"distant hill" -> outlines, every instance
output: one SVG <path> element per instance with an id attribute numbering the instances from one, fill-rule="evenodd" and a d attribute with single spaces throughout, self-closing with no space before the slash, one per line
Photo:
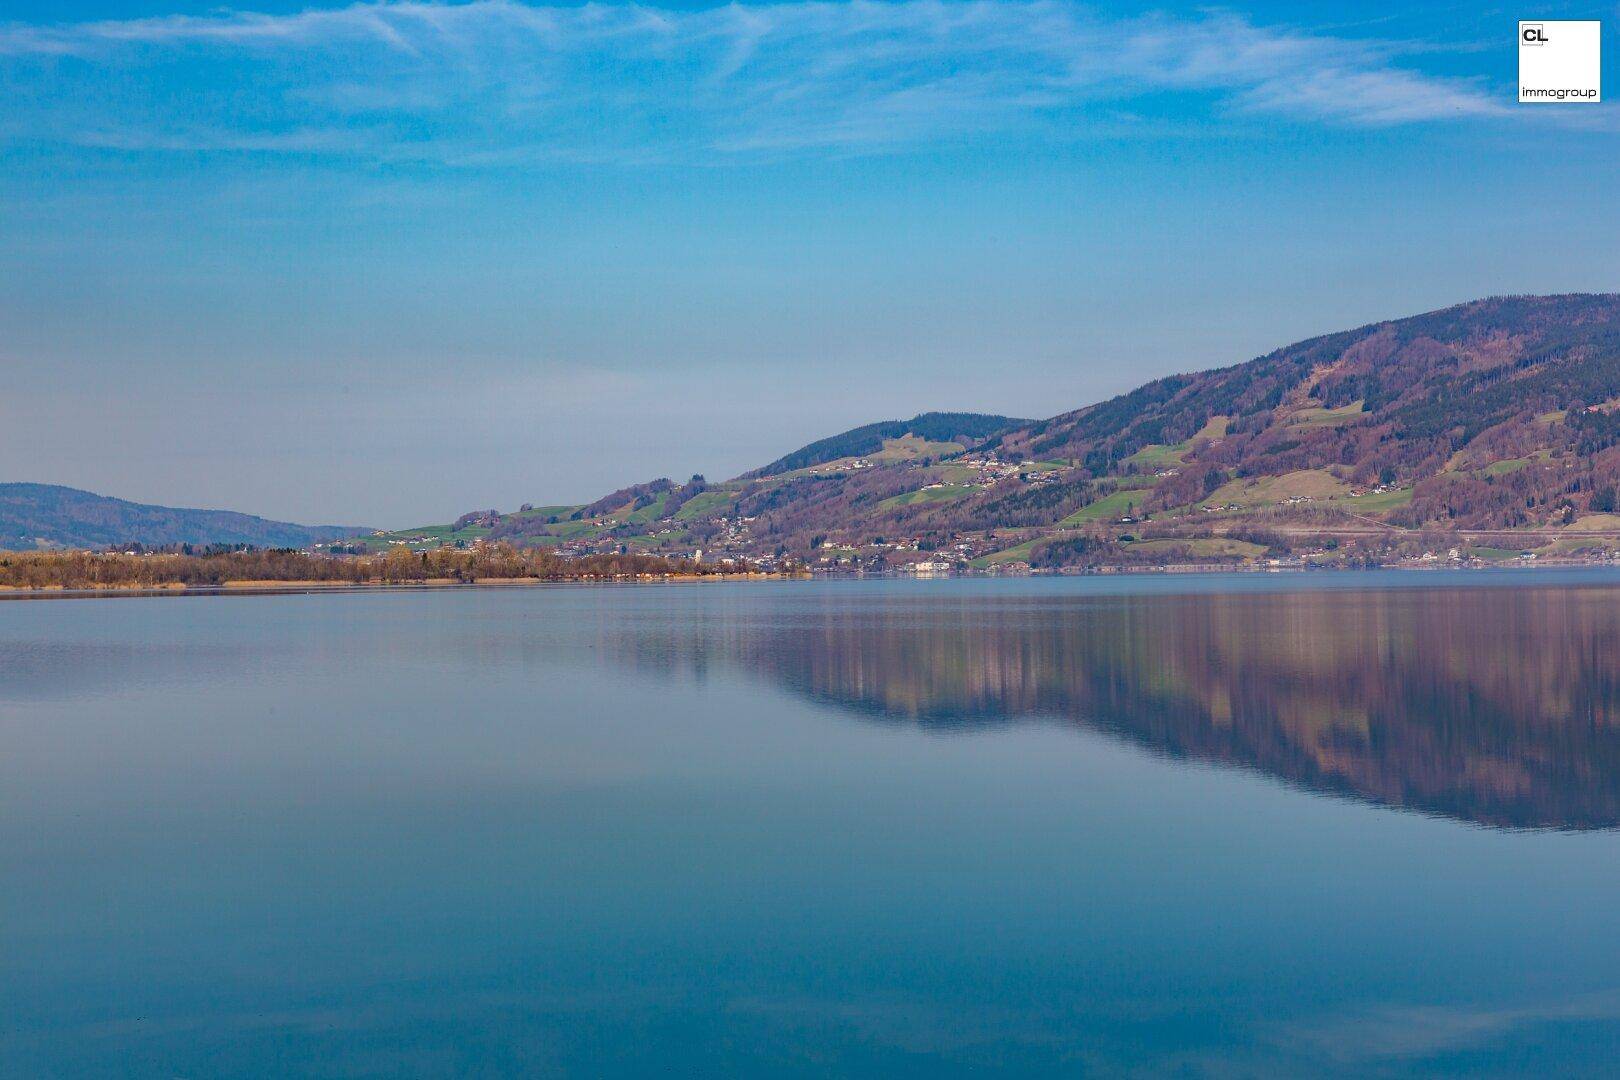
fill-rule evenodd
<path id="1" fill-rule="evenodd" d="M 1274 562 L 1319 565 L 1576 557 L 1620 559 L 1620 295 L 1501 296 L 1313 338 L 1230 367 L 1157 379 L 1118 397 L 1036 422 L 967 413 L 936 413 L 867 425 L 811 444 L 730 481 L 651 482 L 629 486 L 588 505 L 520 511 L 378 538 L 414 546 L 497 540 L 583 552 L 618 549 L 758 558 L 788 557 L 831 569 L 881 569 L 902 566 L 1059 569 L 1087 566 Z"/>
<path id="2" fill-rule="evenodd" d="M 938 443 L 956 442 L 972 445 L 1003 432 L 1028 425 L 1031 421 L 990 414 L 933 412 L 921 414 L 907 421 L 890 420 L 866 425 L 814 442 L 745 475 L 749 478 L 776 476 L 783 473 L 811 467 L 844 458 L 873 454 L 881 451 L 886 440 L 899 439 L 909 435 L 921 440 Z"/>
<path id="3" fill-rule="evenodd" d="M 31 550 L 43 548 L 99 549 L 133 543 L 151 546 L 178 544 L 244 544 L 256 546 L 300 548 L 345 537 L 364 531 L 356 526 L 304 526 L 228 511 L 175 508 L 135 503 L 63 486 L 26 483 L 0 483 L 0 550 Z"/>

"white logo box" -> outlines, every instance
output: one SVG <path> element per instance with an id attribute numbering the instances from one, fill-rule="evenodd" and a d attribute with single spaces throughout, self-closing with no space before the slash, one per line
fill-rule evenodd
<path id="1" fill-rule="evenodd" d="M 1601 101 L 1601 22 L 1582 20 L 1527 20 L 1518 22 L 1519 88 L 1518 101 L 1522 103 L 1595 103 Z"/>

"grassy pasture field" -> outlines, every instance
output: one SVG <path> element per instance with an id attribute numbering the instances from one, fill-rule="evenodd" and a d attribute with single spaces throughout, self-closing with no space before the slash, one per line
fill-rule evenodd
<path id="1" fill-rule="evenodd" d="M 1230 481 L 1202 501 L 1208 505 L 1262 506 L 1286 502 L 1290 498 L 1298 497 L 1322 500 L 1348 495 L 1351 487 L 1324 470 L 1305 470 L 1280 475 Z"/>
<path id="2" fill-rule="evenodd" d="M 1334 505 L 1359 513 L 1376 513 L 1394 509 L 1411 504 L 1414 488 L 1407 487 L 1394 489 L 1379 493 L 1369 493 L 1358 497 L 1349 495 L 1338 496 L 1330 500 Z"/>
<path id="3" fill-rule="evenodd" d="M 668 499 L 668 492 L 661 492 L 648 505 L 632 511 L 624 517 L 625 521 L 631 523 L 644 523 L 660 519 L 663 515 L 663 511 Z"/>
<path id="4" fill-rule="evenodd" d="M 602 526 L 595 521 L 587 520 L 556 522 L 547 528 L 548 532 L 565 540 L 569 540 L 595 536 L 602 531 Z"/>
<path id="5" fill-rule="evenodd" d="M 1058 523 L 1059 527 L 1095 522 L 1116 521 L 1125 516 L 1140 516 L 1140 512 L 1146 501 L 1146 495 L 1140 490 L 1121 490 L 1112 493 L 1076 511 Z"/>
<path id="6" fill-rule="evenodd" d="M 1535 549 L 1539 554 L 1564 556 L 1575 555 L 1600 555 L 1612 553 L 1620 546 L 1616 541 L 1604 536 L 1572 536 L 1557 540 L 1545 546 Z"/>
<path id="7" fill-rule="evenodd" d="M 1347 405 L 1332 409 L 1316 407 L 1299 410 L 1290 416 L 1286 425 L 1288 429 L 1296 431 L 1306 431 L 1320 428 L 1340 426 L 1352 422 L 1364 413 L 1365 404 L 1363 400 L 1357 400 Z"/>
<path id="8" fill-rule="evenodd" d="M 924 503 L 936 503 L 952 501 L 976 491 L 976 487 L 968 485 L 945 485 L 920 489 L 887 498 L 878 503 L 879 509 L 889 509 Z"/>
<path id="9" fill-rule="evenodd" d="M 961 452 L 965 449 L 960 443 L 933 441 L 907 434 L 901 438 L 884 440 L 883 449 L 869 456 L 869 460 L 885 463 L 902 463 L 924 458 L 938 457 Z"/>
<path id="10" fill-rule="evenodd" d="M 1620 514 L 1606 513 L 1593 513 L 1582 516 L 1568 526 L 1566 531 L 1574 533 L 1595 532 L 1620 532 Z"/>
<path id="11" fill-rule="evenodd" d="M 717 515 L 736 499 L 738 493 L 734 491 L 710 489 L 695 496 L 682 505 L 674 516 L 675 520 L 686 521 Z"/>
<path id="12" fill-rule="evenodd" d="M 1200 441 L 1211 441 L 1225 437 L 1228 431 L 1230 422 L 1228 417 L 1219 415 L 1211 418 L 1190 439 L 1174 444 L 1149 444 L 1122 460 L 1121 465 L 1144 471 L 1160 471 L 1182 465 L 1186 454 Z"/>
<path id="13" fill-rule="evenodd" d="M 1506 549 L 1487 546 L 1470 546 L 1467 550 L 1467 554 L 1488 562 L 1500 562 L 1519 558 L 1520 551 L 1514 549 Z"/>
<path id="14" fill-rule="evenodd" d="M 1267 549 L 1263 545 L 1230 538 L 1163 538 L 1137 541 L 1129 545 L 1130 551 L 1166 552 L 1184 550 L 1192 557 L 1223 557 L 1254 558 L 1264 554 Z"/>
<path id="15" fill-rule="evenodd" d="M 1144 471 L 1159 471 L 1183 465 L 1183 456 L 1190 448 L 1190 442 L 1171 445 L 1151 444 L 1143 447 L 1124 459 L 1121 464 L 1126 467 L 1132 467 Z"/>
<path id="16" fill-rule="evenodd" d="M 1049 537 L 1042 536 L 970 561 L 971 566 L 982 569 L 1001 564 L 1018 561 L 1027 561 L 1034 546 Z"/>

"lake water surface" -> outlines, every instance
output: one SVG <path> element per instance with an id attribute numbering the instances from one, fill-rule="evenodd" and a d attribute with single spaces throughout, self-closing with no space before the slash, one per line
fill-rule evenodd
<path id="1" fill-rule="evenodd" d="M 878 582 L 872 581 L 489 589 L 0 603 L 0 1076 L 289 1076 L 1612 1075 L 1620 1031 L 1620 574 L 1537 572 Z"/>

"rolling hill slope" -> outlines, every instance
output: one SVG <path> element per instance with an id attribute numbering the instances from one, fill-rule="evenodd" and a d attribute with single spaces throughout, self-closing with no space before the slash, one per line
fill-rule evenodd
<path id="1" fill-rule="evenodd" d="M 228 511 L 188 509 L 141 504 L 56 485 L 5 482 L 0 485 L 0 550 L 31 550 L 43 548 L 101 548 L 137 543 L 150 547 L 178 544 L 243 544 L 262 547 L 302 547 L 347 537 L 361 530 L 354 526 L 304 526 Z"/>
<path id="2" fill-rule="evenodd" d="M 586 507 L 548 508 L 549 514 L 484 516 L 478 536 L 585 551 L 613 548 L 795 558 L 830 567 L 880 568 L 911 563 L 1048 566 L 1239 562 L 1270 558 L 1374 561 L 1454 549 L 1458 558 L 1498 558 L 1529 549 L 1548 555 L 1620 553 L 1620 295 L 1493 298 L 1314 338 L 1229 367 L 1156 380 L 1116 398 L 1034 423 L 972 414 L 925 414 L 910 421 L 873 424 L 819 441 L 726 483 L 654 481 L 625 488 Z"/>

